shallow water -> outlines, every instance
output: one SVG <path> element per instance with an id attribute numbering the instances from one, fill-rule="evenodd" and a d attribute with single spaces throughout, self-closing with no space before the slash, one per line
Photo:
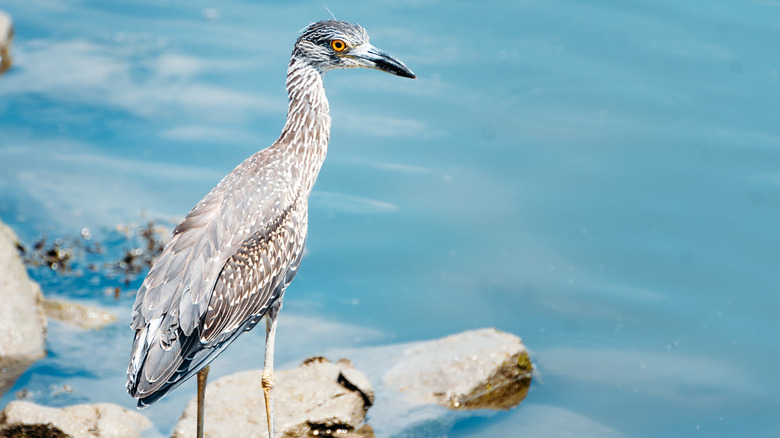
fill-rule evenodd
<path id="1" fill-rule="evenodd" d="M 404 60 L 419 76 L 415 82 L 371 71 L 336 71 L 325 78 L 333 119 L 330 153 L 311 198 L 309 248 L 299 275 L 288 291 L 278 336 L 277 362 L 282 366 L 331 349 L 426 339 L 488 325 L 522 336 L 539 370 L 526 402 L 512 411 L 462 420 L 440 434 L 456 437 L 499 436 L 780 436 L 780 321 L 778 214 L 780 210 L 780 57 L 780 3 L 773 1 L 585 1 L 423 2 L 327 3 L 338 18 L 362 23 L 376 45 Z M 111 236 L 117 224 L 144 223 L 148 218 L 175 222 L 241 160 L 276 139 L 285 117 L 284 73 L 296 33 L 310 22 L 330 17 L 319 2 L 223 2 L 4 0 L 0 7 L 15 17 L 14 68 L 0 79 L 0 216 L 30 245 L 39 235 L 74 236 L 86 228 L 110 250 L 121 254 L 124 242 Z M 52 405 L 105 401 L 134 406 L 124 391 L 124 374 L 132 334 L 124 321 L 99 332 L 83 332 L 55 322 L 49 330 L 49 356 L 32 367 L 0 402 L 5 405 L 20 389 L 28 389 L 36 402 Z M 123 287 L 120 301 L 105 291 L 118 281 L 86 274 L 73 280 L 35 269 L 46 294 L 106 306 L 128 321 L 136 282 Z M 211 367 L 214 377 L 262 363 L 262 331 L 243 336 Z M 146 412 L 162 435 L 167 434 L 195 389 L 189 383 Z"/>

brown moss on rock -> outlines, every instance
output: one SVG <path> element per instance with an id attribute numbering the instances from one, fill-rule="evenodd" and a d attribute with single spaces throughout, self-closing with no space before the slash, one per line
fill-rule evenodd
<path id="1" fill-rule="evenodd" d="M 21 425 L 14 425 L 0 429 L 0 438 L 73 438 L 69 435 L 58 428 L 49 424 L 39 424 L 31 425 L 23 424 Z"/>
<path id="2" fill-rule="evenodd" d="M 468 393 L 455 400 L 451 400 L 450 409 L 488 409 L 505 410 L 517 406 L 526 396 L 531 382 L 533 367 L 526 350 L 514 355 L 502 363 L 488 379 Z"/>

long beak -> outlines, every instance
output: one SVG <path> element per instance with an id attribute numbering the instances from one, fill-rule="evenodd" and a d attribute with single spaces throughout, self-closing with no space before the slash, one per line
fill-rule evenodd
<path id="1" fill-rule="evenodd" d="M 402 62 L 394 57 L 378 49 L 370 44 L 366 43 L 351 50 L 346 56 L 352 57 L 357 63 L 364 67 L 370 68 L 386 72 L 395 75 L 408 78 L 416 78 L 415 74 Z"/>

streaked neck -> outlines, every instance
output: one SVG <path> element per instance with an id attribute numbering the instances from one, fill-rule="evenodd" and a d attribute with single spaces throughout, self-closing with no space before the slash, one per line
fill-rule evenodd
<path id="1" fill-rule="evenodd" d="M 288 68 L 286 87 L 288 92 L 289 102 L 287 121 L 283 131 L 283 136 L 288 135 L 303 134 L 308 136 L 313 134 L 318 137 L 323 136 L 326 144 L 329 136 L 330 126 L 330 118 L 329 107 L 324 88 L 322 74 L 312 66 L 293 58 Z"/>
<path id="2" fill-rule="evenodd" d="M 296 187 L 296 193 L 299 189 L 307 198 L 316 180 L 327 153 L 331 122 L 328 102 L 324 91 L 322 74 L 308 64 L 292 59 L 288 69 L 287 84 L 289 103 L 287 121 L 280 137 L 274 146 L 285 151 L 282 155 L 293 160 L 289 168 L 291 172 L 291 180 Z"/>

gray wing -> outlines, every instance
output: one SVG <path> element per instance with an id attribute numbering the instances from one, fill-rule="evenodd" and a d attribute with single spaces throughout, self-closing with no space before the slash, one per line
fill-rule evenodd
<path id="1" fill-rule="evenodd" d="M 233 335 L 250 317 L 263 314 L 282 293 L 297 271 L 305 242 L 305 232 L 301 234 L 300 229 L 306 229 L 306 203 L 304 199 L 288 210 L 267 228 L 254 234 L 244 241 L 241 247 L 226 263 L 217 281 L 206 312 L 203 319 L 200 341 L 205 344 L 222 342 Z"/>
<path id="2" fill-rule="evenodd" d="M 306 199 L 290 198 L 290 188 L 277 186 L 279 180 L 264 167 L 275 158 L 265 150 L 249 158 L 232 172 L 199 203 L 176 229 L 171 240 L 141 286 L 134 306 L 132 326 L 136 332 L 128 373 L 128 391 L 139 400 L 139 406 L 150 404 L 181 383 L 219 354 L 238 334 L 254 326 L 274 299 L 279 295 L 297 270 L 306 236 Z"/>

